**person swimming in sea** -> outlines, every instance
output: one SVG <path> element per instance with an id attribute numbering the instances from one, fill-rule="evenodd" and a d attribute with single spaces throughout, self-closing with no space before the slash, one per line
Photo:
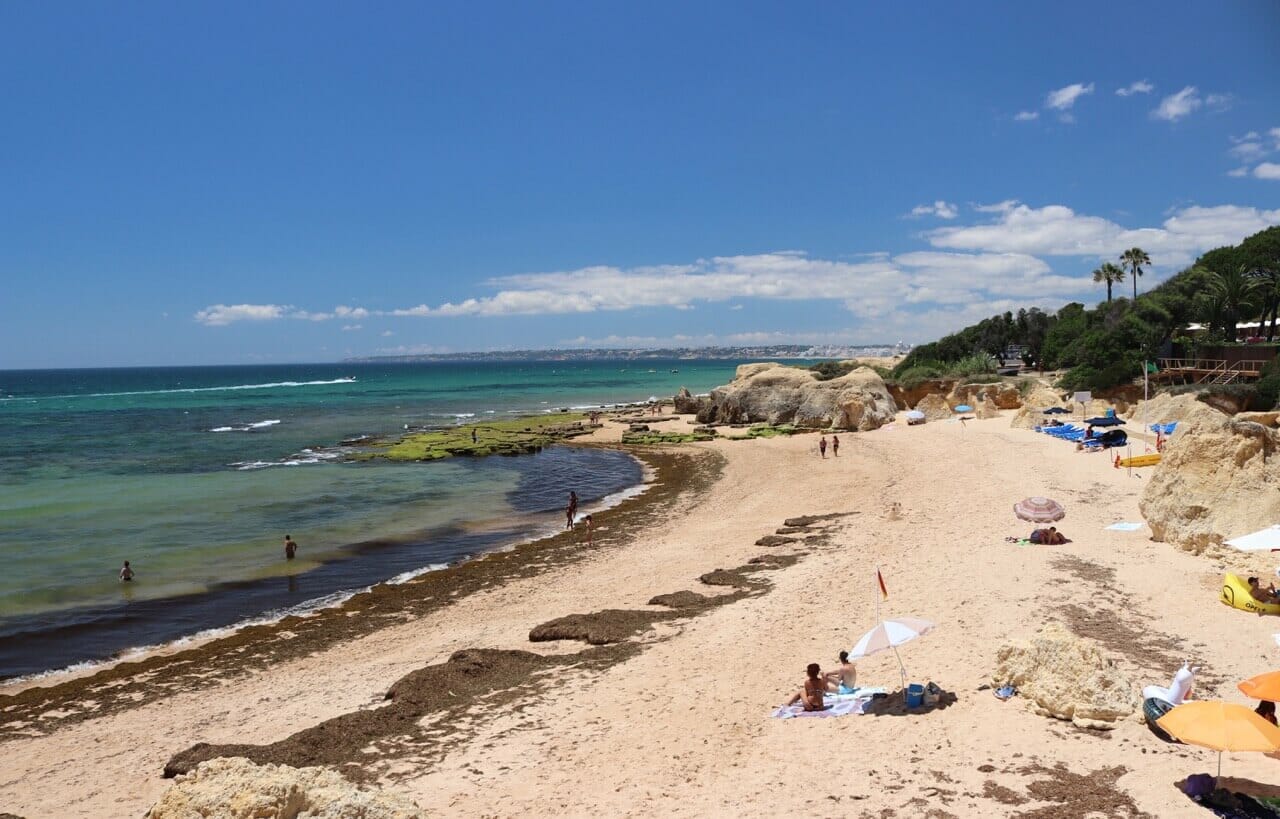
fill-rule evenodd
<path id="1" fill-rule="evenodd" d="M 125 560 L 119 574 L 120 580 L 122 582 L 131 582 L 134 578 L 134 570 L 131 568 L 130 561 Z"/>
<path id="2" fill-rule="evenodd" d="M 297 547 L 296 543 L 289 534 L 286 534 L 284 542 L 284 550 L 286 559 L 291 560 L 295 558 Z"/>

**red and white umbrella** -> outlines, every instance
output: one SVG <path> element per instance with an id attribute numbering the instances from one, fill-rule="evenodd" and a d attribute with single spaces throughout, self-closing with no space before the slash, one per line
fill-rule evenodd
<path id="1" fill-rule="evenodd" d="M 1016 516 L 1023 520 L 1036 523 L 1047 523 L 1061 520 L 1065 515 L 1065 508 L 1057 502 L 1049 498 L 1035 496 L 1026 498 L 1014 505 L 1013 509 Z"/>

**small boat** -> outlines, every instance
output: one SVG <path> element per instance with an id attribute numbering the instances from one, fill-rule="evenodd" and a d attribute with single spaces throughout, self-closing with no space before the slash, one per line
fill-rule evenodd
<path id="1" fill-rule="evenodd" d="M 670 372 L 673 373 L 678 373 L 681 372 L 677 369 L 671 369 Z"/>

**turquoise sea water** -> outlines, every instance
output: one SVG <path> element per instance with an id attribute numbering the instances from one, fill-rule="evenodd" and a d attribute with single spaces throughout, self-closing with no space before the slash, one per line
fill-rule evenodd
<path id="1" fill-rule="evenodd" d="M 52 371 L 0 371 L 0 561 L 0 677 L 32 673 L 297 607 L 555 528 L 567 490 L 574 488 L 588 505 L 640 483 L 640 466 L 622 453 L 559 446 L 522 458 L 454 459 L 426 464 L 341 463 L 323 446 L 420 427 L 668 397 L 683 385 L 698 393 L 729 380 L 738 362 L 658 362 L 354 364 Z M 287 532 L 300 544 L 298 560 L 285 562 L 280 542 Z M 121 584 L 116 574 L 126 558 L 138 574 L 134 583 Z"/>

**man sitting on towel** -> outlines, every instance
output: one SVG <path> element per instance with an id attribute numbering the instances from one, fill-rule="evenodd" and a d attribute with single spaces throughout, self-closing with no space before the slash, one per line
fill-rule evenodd
<path id="1" fill-rule="evenodd" d="M 853 694 L 856 688 L 856 666 L 848 660 L 848 651 L 841 651 L 838 656 L 840 664 L 840 669 L 826 674 L 826 685 L 829 692 L 840 694 Z"/>
<path id="2" fill-rule="evenodd" d="M 823 701 L 825 683 L 821 675 L 821 669 L 817 663 L 811 663 L 806 668 L 807 678 L 801 691 L 797 692 L 785 705 L 789 706 L 801 704 L 806 712 L 826 710 Z"/>

